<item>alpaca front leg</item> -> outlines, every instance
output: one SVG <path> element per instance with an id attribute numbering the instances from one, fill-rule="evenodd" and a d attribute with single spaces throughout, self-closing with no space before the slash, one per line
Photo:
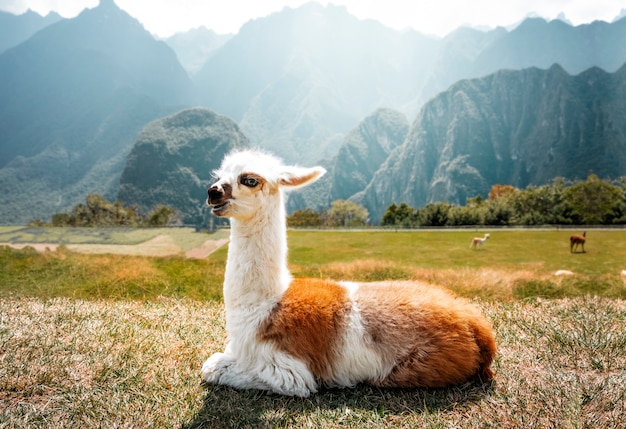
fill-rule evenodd
<path id="1" fill-rule="evenodd" d="M 202 369 L 202 380 L 209 384 L 215 384 L 224 385 L 239 389 L 248 389 L 271 390 L 271 387 L 252 374 L 241 370 L 234 356 L 226 353 L 213 353 L 204 363 Z"/>
<path id="2" fill-rule="evenodd" d="M 226 353 L 215 353 L 202 366 L 202 380 L 207 383 L 225 385 L 239 389 L 255 389 L 264 390 L 283 395 L 306 397 L 313 393 L 317 392 L 317 383 L 305 364 L 288 356 L 282 355 L 274 356 L 274 360 L 266 361 L 262 360 L 246 365 L 245 371 L 233 355 Z"/>

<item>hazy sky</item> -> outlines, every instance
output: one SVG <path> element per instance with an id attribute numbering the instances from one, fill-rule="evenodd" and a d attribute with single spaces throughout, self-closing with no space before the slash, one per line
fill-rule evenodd
<path id="1" fill-rule="evenodd" d="M 401 29 L 410 27 L 422 33 L 442 36 L 462 25 L 494 27 L 498 25 L 507 26 L 518 22 L 530 14 L 550 19 L 557 18 L 561 13 L 575 25 L 601 20 L 610 22 L 626 8 L 626 0 L 388 0 L 318 0 L 322 4 L 345 5 L 351 14 L 361 19 L 373 18 L 392 28 Z M 116 4 L 141 22 L 147 30 L 162 37 L 167 37 L 179 31 L 183 31 L 203 25 L 221 34 L 236 33 L 243 24 L 252 19 L 269 15 L 287 6 L 294 8 L 308 2 L 307 0 L 115 0 Z M 73 17 L 85 8 L 94 8 L 100 0 L 0 0 L 0 10 L 20 14 L 29 8 L 43 15 L 53 10 L 65 17 Z"/>

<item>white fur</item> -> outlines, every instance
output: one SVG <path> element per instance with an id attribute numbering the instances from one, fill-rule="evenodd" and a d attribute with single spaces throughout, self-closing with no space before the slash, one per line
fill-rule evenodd
<path id="1" fill-rule="evenodd" d="M 474 237 L 471 242 L 470 244 L 470 248 L 476 249 L 481 246 L 483 246 L 486 241 L 490 238 L 490 234 L 486 233 L 483 238 L 478 237 Z"/>
<path id="2" fill-rule="evenodd" d="M 339 284 L 348 290 L 351 306 L 351 312 L 349 316 L 350 323 L 342 340 L 341 353 L 336 365 L 337 370 L 334 375 L 336 386 L 345 387 L 350 387 L 365 379 L 381 379 L 389 373 L 393 367 L 393 362 L 385 362 L 382 356 L 373 349 L 368 341 L 369 336 L 364 328 L 358 305 L 355 299 L 355 295 L 359 287 L 359 283 L 349 282 L 340 282 Z"/>

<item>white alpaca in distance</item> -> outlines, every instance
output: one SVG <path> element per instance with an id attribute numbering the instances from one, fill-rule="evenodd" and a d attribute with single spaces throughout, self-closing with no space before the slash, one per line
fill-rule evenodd
<path id="1" fill-rule="evenodd" d="M 326 172 L 322 167 L 308 168 L 286 166 L 272 155 L 254 151 L 242 151 L 229 154 L 215 173 L 217 182 L 209 188 L 207 202 L 216 216 L 231 218 L 231 233 L 224 283 L 224 297 L 228 340 L 224 353 L 214 353 L 202 366 L 202 378 L 205 383 L 226 385 L 241 389 L 260 389 L 286 395 L 308 396 L 322 387 L 350 387 L 362 382 L 382 387 L 441 387 L 463 383 L 474 378 L 486 381 L 494 377 L 490 367 L 496 352 L 494 333 L 490 324 L 475 306 L 436 287 L 415 282 L 387 282 L 363 283 L 310 279 L 293 279 L 287 267 L 286 217 L 283 201 L 283 190 L 297 188 L 313 182 Z"/>
<path id="2" fill-rule="evenodd" d="M 483 238 L 478 237 L 474 237 L 471 242 L 470 244 L 470 248 L 476 249 L 481 246 L 483 246 L 486 241 L 490 238 L 490 234 L 486 233 Z"/>

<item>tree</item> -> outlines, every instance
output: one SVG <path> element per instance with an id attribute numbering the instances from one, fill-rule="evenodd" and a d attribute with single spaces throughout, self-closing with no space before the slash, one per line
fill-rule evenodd
<path id="1" fill-rule="evenodd" d="M 290 227 L 318 227 L 322 225 L 323 220 L 321 214 L 318 212 L 316 212 L 309 208 L 305 210 L 296 210 L 292 215 L 287 217 L 287 225 Z"/>
<path id="2" fill-rule="evenodd" d="M 576 183 L 568 188 L 564 193 L 564 198 L 571 205 L 573 215 L 577 221 L 576 223 L 585 224 L 610 224 L 620 217 L 619 208 L 623 200 L 623 193 L 620 188 L 600 179 L 596 175 L 592 174 L 584 181 Z"/>
<path id="3" fill-rule="evenodd" d="M 494 201 L 503 198 L 505 198 L 518 191 L 519 190 L 511 185 L 504 185 L 496 184 L 492 186 L 492 187 L 488 195 L 488 199 Z"/>
<path id="4" fill-rule="evenodd" d="M 416 226 L 417 222 L 415 214 L 415 210 L 406 203 L 402 202 L 399 207 L 393 202 L 387 209 L 381 220 L 381 226 L 400 226 L 405 227 Z"/>
<path id="5" fill-rule="evenodd" d="M 473 206 L 467 205 L 465 206 L 451 206 L 448 211 L 448 218 L 446 224 L 450 226 L 457 226 L 478 225 L 482 223 L 482 213 L 483 209 L 479 206 Z"/>
<path id="6" fill-rule="evenodd" d="M 503 226 L 511 224 L 514 212 L 506 198 L 500 198 L 495 200 L 490 200 L 483 215 L 482 221 L 484 225 Z"/>
<path id="7" fill-rule="evenodd" d="M 365 207 L 350 201 L 344 200 L 337 200 L 332 202 L 327 214 L 327 222 L 329 226 L 344 227 L 351 227 L 367 225 L 369 220 L 369 213 Z"/>
<path id="8" fill-rule="evenodd" d="M 427 204 L 424 208 L 418 210 L 418 218 L 420 226 L 445 226 L 448 222 L 448 214 L 452 205 L 446 202 L 440 202 L 436 203 Z"/>
<path id="9" fill-rule="evenodd" d="M 147 215 L 144 220 L 140 215 L 137 206 L 125 207 L 120 201 L 110 202 L 98 194 L 88 194 L 85 203 L 80 203 L 76 205 L 70 213 L 57 213 L 52 216 L 51 223 L 54 226 L 69 226 L 82 227 L 105 226 L 164 226 L 174 224 L 178 219 L 176 210 L 168 206 L 161 205 L 157 207 Z"/>
<path id="10" fill-rule="evenodd" d="M 554 206 L 554 202 L 550 190 L 548 186 L 542 186 L 538 187 L 530 186 L 523 190 L 514 194 L 512 204 L 516 215 L 515 222 L 522 225 L 541 225 L 551 223 L 551 211 Z"/>
<path id="11" fill-rule="evenodd" d="M 175 209 L 169 206 L 164 205 L 160 205 L 150 212 L 144 222 L 147 225 L 152 227 L 157 226 L 165 226 L 170 225 L 173 221 L 175 217 L 176 213 Z"/>

